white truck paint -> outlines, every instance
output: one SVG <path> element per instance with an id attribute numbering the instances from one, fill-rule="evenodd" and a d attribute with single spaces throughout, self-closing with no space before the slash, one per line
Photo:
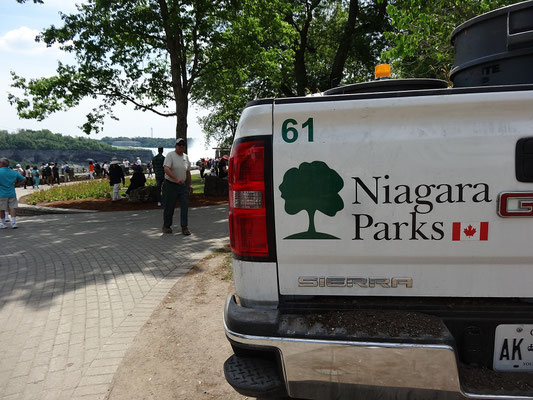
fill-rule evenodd
<path id="1" fill-rule="evenodd" d="M 533 290 L 533 258 L 531 209 L 533 201 L 533 182 L 517 180 L 517 141 L 533 136 L 533 85 L 475 89 L 444 89 L 265 100 L 245 108 L 237 130 L 234 151 L 242 141 L 257 140 L 265 142 L 265 195 L 262 199 L 269 231 L 269 257 L 233 256 L 236 298 L 229 298 L 225 310 L 225 331 L 237 354 L 226 362 L 226 379 L 242 394 L 269 398 L 334 399 L 406 399 L 417 398 L 454 399 L 533 399 L 533 329 Z M 530 193 L 530 197 L 510 201 L 506 209 L 528 216 L 503 218 L 498 206 L 501 193 Z M 510 386 L 490 388 L 490 384 L 509 378 Z M 260 374 L 268 384 L 256 388 L 255 378 Z M 479 388 L 474 383 L 486 379 L 488 387 Z M 375 329 L 368 319 L 382 322 Z M 517 379 L 513 371 L 523 373 Z"/>

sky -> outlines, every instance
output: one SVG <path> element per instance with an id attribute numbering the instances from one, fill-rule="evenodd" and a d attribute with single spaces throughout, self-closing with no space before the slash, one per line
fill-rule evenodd
<path id="1" fill-rule="evenodd" d="M 10 105 L 7 98 L 9 92 L 18 94 L 11 86 L 10 70 L 26 78 L 35 78 L 54 75 L 58 61 L 69 64 L 74 63 L 74 58 L 56 48 L 47 48 L 44 44 L 35 42 L 35 36 L 44 29 L 52 25 L 61 26 L 60 12 L 71 13 L 76 11 L 74 4 L 80 2 L 73 0 L 45 0 L 45 4 L 34 4 L 30 0 L 24 4 L 20 4 L 14 0 L 0 0 L 0 130 L 7 130 L 13 132 L 19 129 L 47 129 L 53 132 L 73 136 L 86 136 L 79 127 L 85 122 L 85 115 L 92 109 L 90 101 L 85 101 L 78 107 L 62 112 L 55 113 L 42 121 L 20 119 L 17 115 L 15 107 Z M 115 108 L 119 121 L 106 118 L 103 130 L 97 134 L 91 134 L 90 138 L 98 139 L 105 136 L 116 137 L 120 136 L 133 137 L 138 136 L 151 137 L 175 137 L 175 118 L 160 117 L 150 112 L 135 111 L 132 106 L 120 106 Z M 206 150 L 202 131 L 197 122 L 198 115 L 205 115 L 205 112 L 190 105 L 188 120 L 188 137 L 196 139 L 195 153 L 205 156 L 212 156 L 211 146 Z"/>

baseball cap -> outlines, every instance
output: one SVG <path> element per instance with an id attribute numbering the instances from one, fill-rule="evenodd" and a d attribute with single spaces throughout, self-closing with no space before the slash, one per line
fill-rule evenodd
<path id="1" fill-rule="evenodd" d="M 178 138 L 175 143 L 177 145 L 185 145 L 186 143 L 184 139 L 182 138 Z"/>

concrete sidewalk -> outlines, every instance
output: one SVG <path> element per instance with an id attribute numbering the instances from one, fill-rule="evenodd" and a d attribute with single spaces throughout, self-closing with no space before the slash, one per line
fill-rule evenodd
<path id="1" fill-rule="evenodd" d="M 134 337 L 176 281 L 196 263 L 214 250 L 228 243 L 227 206 L 215 206 L 191 209 L 189 217 L 192 236 L 186 238 L 180 234 L 162 235 L 160 231 L 162 223 L 162 210 L 18 217 L 19 229 L 0 230 L 0 375 L 0 399 L 105 399 L 114 374 Z"/>

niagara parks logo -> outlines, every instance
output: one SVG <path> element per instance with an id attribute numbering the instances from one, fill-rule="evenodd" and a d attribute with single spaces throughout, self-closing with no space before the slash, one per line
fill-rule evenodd
<path id="1" fill-rule="evenodd" d="M 344 208 L 344 203 L 341 197 L 338 193 L 344 187 L 344 183 L 339 174 L 325 163 L 321 161 L 314 161 L 310 163 L 304 162 L 297 168 L 291 168 L 284 174 L 283 181 L 279 187 L 281 192 L 281 196 L 285 201 L 285 210 L 289 215 L 294 215 L 302 211 L 306 211 L 309 219 L 309 225 L 307 231 L 293 234 L 284 238 L 287 239 L 340 239 L 330 234 L 316 231 L 314 219 L 317 211 L 331 217 Z"/>

